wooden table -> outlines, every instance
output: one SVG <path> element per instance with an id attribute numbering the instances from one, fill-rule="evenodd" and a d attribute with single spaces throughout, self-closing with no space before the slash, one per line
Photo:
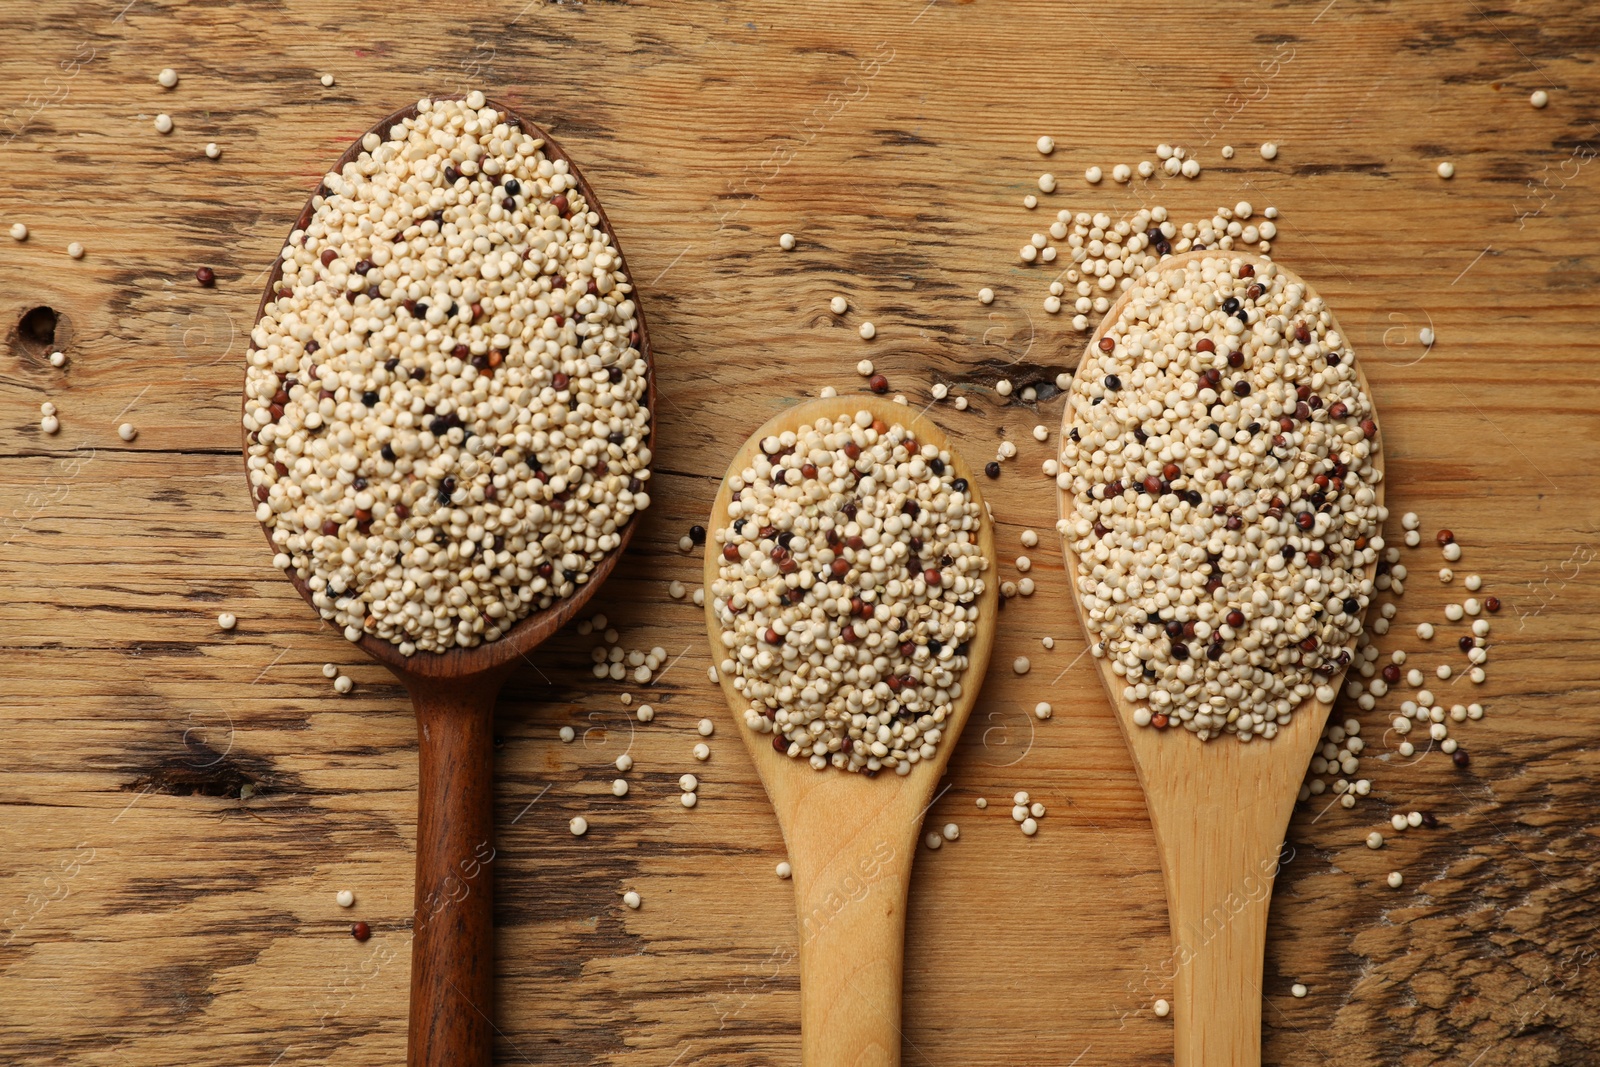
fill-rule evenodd
<path id="1" fill-rule="evenodd" d="M 646 687 L 593 680 L 586 637 L 565 633 L 509 685 L 499 713 L 500 1063 L 629 1065 L 794 1063 L 798 1052 L 795 924 L 779 835 L 713 684 L 699 610 L 667 593 L 700 572 L 676 541 L 707 512 L 726 457 L 771 412 L 826 385 L 854 391 L 864 354 L 919 408 L 942 381 L 972 404 L 933 410 L 975 462 L 1010 438 L 1020 452 L 991 485 L 1008 577 L 1023 528 L 1039 529 L 1034 596 L 1009 602 L 990 679 L 929 823 L 959 822 L 961 839 L 918 858 L 907 961 L 906 1064 L 1109 1065 L 1168 1061 L 1171 1026 L 1150 1008 L 1171 986 L 1161 881 L 1140 794 L 1072 614 L 1034 424 L 1057 425 L 1056 374 L 1074 367 L 1083 337 L 1040 305 L 1050 276 L 1015 253 L 1061 207 L 1122 213 L 1159 201 L 1184 221 L 1241 199 L 1282 209 L 1275 254 L 1320 285 L 1353 335 L 1383 412 L 1393 513 L 1419 511 L 1426 536 L 1385 649 L 1406 648 L 1425 669 L 1455 654 L 1453 626 L 1426 645 L 1413 630 L 1463 591 L 1436 581 L 1435 529 L 1453 528 L 1486 592 L 1501 597 L 1487 685 L 1446 688 L 1489 709 L 1454 731 L 1473 761 L 1401 760 L 1383 731 L 1397 700 L 1363 714 L 1372 794 L 1354 809 L 1304 804 L 1276 897 L 1265 984 L 1265 1061 L 1280 1065 L 1567 1065 L 1600 1062 L 1594 697 L 1600 685 L 1600 422 L 1595 418 L 1597 25 L 1582 2 L 1291 3 L 1218 7 L 911 2 L 784 5 L 512 4 L 389 15 L 391 3 L 228 5 L 48 0 L 0 28 L 4 161 L 0 223 L 27 222 L 25 244 L 0 237 L 0 644 L 0 1062 L 34 1065 L 397 1064 L 403 1055 L 415 773 L 414 727 L 401 689 L 317 620 L 270 565 L 243 489 L 236 425 L 243 353 L 261 282 L 306 192 L 354 133 L 416 96 L 483 86 L 552 129 L 602 191 L 650 315 L 662 392 L 655 501 L 625 563 L 597 601 L 631 647 L 665 647 L 672 665 Z M 1205 167 L 1199 180 L 1085 186 L 1084 167 L 1150 159 L 1158 141 L 1187 146 Z M 1441 824 L 1365 848 L 1366 833 L 1411 809 L 1436 812 Z M 1050 807 L 1036 839 L 1018 833 L 1006 798 L 1023 788 Z M 626 749 L 637 761 L 628 798 L 611 797 L 612 759 Z M 1046 168 L 1063 180 L 1032 214 L 1020 202 Z M 719 723 L 708 764 L 690 757 L 702 715 Z M 679 806 L 677 777 L 701 775 L 700 807 Z M 357 682 L 342 698 L 320 673 L 328 661 Z M 653 724 L 632 722 L 622 692 L 657 708 Z M 61 432 L 41 433 L 38 404 L 59 405 Z M 365 945 L 346 933 L 357 917 L 376 931 Z"/>

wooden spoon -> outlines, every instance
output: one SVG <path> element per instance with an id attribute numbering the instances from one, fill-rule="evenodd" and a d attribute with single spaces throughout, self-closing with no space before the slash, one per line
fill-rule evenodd
<path id="1" fill-rule="evenodd" d="M 492 1062 L 494 949 L 492 894 L 494 846 L 492 767 L 494 703 L 502 686 L 520 660 L 583 609 L 612 571 L 638 525 L 636 520 L 620 529 L 621 544 L 601 562 L 572 596 L 521 619 L 497 640 L 441 653 L 419 651 L 407 658 L 392 643 L 368 634 L 354 643 L 393 672 L 412 696 L 419 729 L 419 797 L 408 1055 L 409 1067 L 487 1067 Z M 543 152 L 550 160 L 566 159 L 589 208 L 600 215 L 600 227 L 618 242 L 594 192 L 570 157 L 541 129 L 502 104 L 487 103 L 545 141 Z M 646 407 L 655 411 L 655 387 L 643 311 L 635 311 L 647 378 Z M 414 105 L 383 119 L 370 130 L 386 140 L 391 126 L 418 114 Z M 273 269 L 257 311 L 258 323 L 281 280 L 281 257 Z M 360 137 L 331 168 L 336 171 L 361 154 Z M 312 591 L 291 570 L 286 575 L 309 604 Z M 293 229 L 306 227 L 314 211 L 309 199 Z"/>
<path id="2" fill-rule="evenodd" d="M 1269 902 L 1290 815 L 1331 706 L 1312 699 L 1301 704 L 1274 739 L 1242 743 L 1229 735 L 1202 742 L 1183 729 L 1157 730 L 1132 723 L 1135 704 L 1123 698 L 1123 681 L 1111 671 L 1109 657 L 1095 658 L 1144 792 L 1165 876 L 1173 943 L 1176 1067 L 1257 1067 L 1260 1063 L 1261 983 Z M 1076 586 L 1078 564 L 1069 538 L 1063 537 L 1066 567 L 1086 636 L 1090 633 Z M 1126 292 L 1105 315 L 1086 352 L 1093 352 L 1101 337 L 1116 323 L 1132 294 Z M 1168 257 L 1158 268 L 1164 272 L 1216 253 L 1207 251 Z M 1060 493 L 1061 516 L 1077 517 L 1070 492 Z M 1235 252 L 1229 254 L 1261 269 L 1267 261 Z M 1073 427 L 1071 405 L 1064 413 L 1063 436 Z M 1305 282 L 1276 264 L 1290 284 Z M 1382 472 L 1382 452 L 1375 450 L 1370 460 Z M 1326 682 L 1338 692 L 1343 670 Z M 1357 366 L 1362 391 L 1371 397 L 1370 387 Z M 1374 486 L 1381 506 L 1383 481 Z"/>
<path id="3" fill-rule="evenodd" d="M 969 643 L 969 664 L 961 678 L 962 690 L 933 759 L 918 762 L 905 777 L 891 772 L 872 777 L 831 768 L 818 772 L 807 762 L 775 752 L 767 735 L 751 731 L 742 721 L 747 702 L 724 673 L 720 680 L 735 723 L 776 812 L 792 865 L 800 927 L 802 1062 L 809 1067 L 892 1067 L 901 1063 L 901 987 L 908 885 L 921 822 L 976 700 L 992 649 L 999 585 L 992 525 L 984 510 L 978 541 L 988 561 L 977 632 Z M 954 473 L 968 481 L 971 499 L 983 508 L 981 492 L 966 465 L 936 424 L 905 406 L 881 398 L 856 396 L 812 400 L 783 411 L 748 439 L 730 463 L 730 476 L 744 470 L 763 438 L 827 418 L 847 416 L 864 409 L 886 423 L 907 426 L 918 440 L 950 452 Z M 720 573 L 721 546 L 708 536 L 705 569 L 707 623 L 715 662 L 725 652 L 709 592 Z M 708 530 L 726 529 L 731 492 L 726 478 L 716 499 Z"/>

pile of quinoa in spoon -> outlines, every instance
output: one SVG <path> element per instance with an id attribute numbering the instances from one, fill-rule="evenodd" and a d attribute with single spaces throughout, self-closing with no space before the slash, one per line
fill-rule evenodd
<path id="1" fill-rule="evenodd" d="M 542 142 L 474 92 L 464 100 L 421 100 L 416 114 L 364 139 L 357 159 L 325 177 L 307 226 L 294 230 L 281 254 L 282 277 L 251 335 L 243 419 L 250 485 L 282 566 L 309 584 L 315 606 L 353 641 L 372 633 L 406 654 L 472 646 L 499 638 L 519 619 L 573 594 L 620 539 L 620 529 L 648 503 L 650 415 L 636 306 L 621 257 L 565 160 L 548 158 Z"/>
<path id="2" fill-rule="evenodd" d="M 1058 485 L 1067 493 L 1062 530 L 1076 557 L 1075 583 L 1097 656 L 1111 656 L 1138 726 L 1183 727 L 1204 740 L 1228 732 L 1242 741 L 1273 737 L 1308 697 L 1330 704 L 1337 695 L 1330 681 L 1350 660 L 1374 586 L 1368 574 L 1382 550 L 1378 430 L 1350 350 L 1322 301 L 1272 266 L 1219 254 L 1150 272 L 1077 370 L 1069 394 L 1070 430 L 1063 442 Z"/>
<path id="3" fill-rule="evenodd" d="M 715 531 L 713 545 L 721 564 L 709 591 L 725 652 L 719 668 L 749 703 L 743 715 L 747 728 L 771 735 L 773 748 L 820 771 L 831 767 L 874 775 L 887 768 L 906 775 L 917 762 L 934 757 L 962 688 L 969 641 L 976 634 L 987 563 L 979 543 L 982 514 L 946 450 L 916 440 L 906 426 L 888 424 L 864 410 L 765 438 L 746 469 L 730 476 L 729 526 Z"/>

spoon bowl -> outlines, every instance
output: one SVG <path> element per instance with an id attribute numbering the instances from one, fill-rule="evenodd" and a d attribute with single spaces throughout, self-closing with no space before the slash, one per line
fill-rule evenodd
<path id="1" fill-rule="evenodd" d="M 620 543 L 602 559 L 572 595 L 517 621 L 497 640 L 440 652 L 420 650 L 408 657 L 389 641 L 365 632 L 353 644 L 393 672 L 412 696 L 419 730 L 419 798 L 408 1056 L 409 1067 L 489 1067 L 493 1053 L 494 959 L 493 902 L 493 716 L 496 697 L 518 662 L 581 611 L 614 569 L 638 525 L 636 517 L 619 530 Z M 485 103 L 545 143 L 541 150 L 549 160 L 566 160 L 589 209 L 600 216 L 600 228 L 621 248 L 597 197 L 577 165 L 540 127 L 490 99 Z M 655 412 L 655 385 L 644 315 L 635 292 L 638 345 L 646 375 L 645 409 Z M 274 265 L 258 307 L 257 324 L 276 295 L 282 276 L 281 254 Z M 414 104 L 387 117 L 367 131 L 387 140 L 389 128 L 419 113 Z M 361 156 L 363 133 L 334 164 L 335 173 Z M 299 214 L 291 233 L 310 224 L 320 186 Z M 285 574 L 309 605 L 313 604 L 310 586 L 291 569 Z M 653 440 L 653 420 L 641 447 Z M 274 553 L 270 527 L 262 525 Z"/>
<path id="2" fill-rule="evenodd" d="M 718 672 L 733 718 L 776 813 L 792 865 L 799 922 L 802 1060 L 807 1067 L 900 1064 L 901 986 L 908 884 L 921 822 L 975 704 L 992 649 L 999 594 L 993 528 L 970 470 L 934 422 L 893 401 L 855 396 L 811 400 L 783 411 L 747 440 L 730 463 L 729 476 L 744 471 L 764 437 L 867 409 L 876 418 L 911 429 L 917 441 L 949 451 L 955 475 L 968 480 L 970 497 L 980 507 L 979 545 L 989 564 L 980 598 L 977 634 L 970 640 L 962 685 L 934 757 L 915 764 L 907 775 L 884 773 L 874 778 L 830 767 L 818 772 L 808 762 L 775 752 L 767 735 L 748 729 L 742 718 L 748 702 L 725 672 Z M 705 565 L 706 617 L 714 658 L 720 663 L 722 630 L 709 592 L 720 574 L 720 548 L 713 533 L 730 525 L 731 490 L 725 477 L 711 515 Z"/>
<path id="3" fill-rule="evenodd" d="M 1259 737 L 1246 744 L 1226 735 L 1203 742 L 1177 727 L 1165 730 L 1138 726 L 1132 719 L 1138 705 L 1124 698 L 1124 681 L 1111 670 L 1112 658 L 1098 655 L 1095 659 L 1144 791 L 1165 878 L 1173 943 L 1175 1067 L 1259 1067 L 1263 961 L 1268 908 L 1290 815 L 1332 705 L 1309 698 L 1296 707 L 1290 722 L 1270 740 Z M 1091 634 L 1077 583 L 1080 565 L 1069 536 L 1062 536 L 1067 570 L 1085 637 Z M 1130 303 L 1131 289 L 1109 309 L 1085 351 L 1090 353 Z M 1162 273 L 1218 253 L 1198 252 L 1168 257 L 1158 267 Z M 1382 448 L 1369 457 L 1380 476 L 1374 487 L 1378 505 L 1383 505 Z M 1076 516 L 1071 491 L 1060 492 L 1060 515 L 1069 520 Z M 1228 253 L 1261 271 L 1268 261 L 1239 253 Z M 1063 416 L 1063 437 L 1075 426 L 1070 403 Z M 1290 283 L 1306 284 L 1292 272 L 1273 264 Z M 1344 678 L 1342 669 L 1326 682 L 1337 692 Z M 1372 393 L 1358 363 L 1356 368 L 1363 394 Z M 1317 294 L 1307 285 L 1307 299 Z"/>

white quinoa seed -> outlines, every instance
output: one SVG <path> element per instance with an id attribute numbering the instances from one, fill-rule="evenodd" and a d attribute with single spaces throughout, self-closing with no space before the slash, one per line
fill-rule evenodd
<path id="1" fill-rule="evenodd" d="M 21 242 L 27 239 L 29 232 L 28 228 L 24 223 L 18 222 L 11 225 L 9 232 L 13 240 Z"/>
<path id="2" fill-rule="evenodd" d="M 66 251 L 70 258 L 75 259 L 82 259 L 85 253 L 84 246 L 79 242 L 74 241 L 68 244 Z"/>
<path id="3" fill-rule="evenodd" d="M 787 251 L 794 249 L 796 242 L 794 235 L 790 233 L 785 233 L 780 235 L 778 242 L 780 249 Z"/>
<path id="4" fill-rule="evenodd" d="M 1036 208 L 1038 203 L 1037 197 L 1032 194 L 1024 195 L 1023 202 L 1024 209 L 1032 210 Z"/>
<path id="5" fill-rule="evenodd" d="M 781 861 L 776 865 L 775 872 L 778 878 L 782 880 L 788 880 L 792 875 L 792 865 L 787 861 Z"/>
<path id="6" fill-rule="evenodd" d="M 1039 176 L 1037 184 L 1040 191 L 1047 194 L 1054 192 L 1057 186 L 1057 183 L 1054 175 L 1047 172 Z"/>
<path id="7" fill-rule="evenodd" d="M 1042 155 L 1049 155 L 1055 150 L 1055 144 L 1054 139 L 1046 135 L 1039 137 L 1036 143 L 1036 149 Z"/>
<path id="8" fill-rule="evenodd" d="M 613 795 L 617 797 L 622 797 L 626 796 L 629 790 L 629 783 L 624 779 L 618 778 L 613 781 L 611 788 Z"/>
<path id="9" fill-rule="evenodd" d="M 1260 155 L 1265 160 L 1271 160 L 1275 159 L 1278 153 L 1278 147 L 1275 143 L 1267 142 L 1260 145 Z"/>
<path id="10" fill-rule="evenodd" d="M 833 314 L 838 315 L 842 315 L 846 313 L 849 307 L 847 299 L 843 296 L 834 296 L 830 302 L 830 308 Z"/>
<path id="11" fill-rule="evenodd" d="M 1398 871 L 1394 871 L 1389 873 L 1386 880 L 1387 884 L 1390 888 L 1399 888 L 1403 885 L 1404 879 L 1402 873 Z"/>
<path id="12" fill-rule="evenodd" d="M 702 718 L 697 725 L 698 734 L 708 737 L 713 735 L 715 728 L 714 721 L 708 718 Z"/>
<path id="13" fill-rule="evenodd" d="M 1090 184 L 1097 184 L 1103 179 L 1103 173 L 1101 168 L 1097 166 L 1089 166 L 1085 172 L 1085 180 Z"/>
<path id="14" fill-rule="evenodd" d="M 864 340 L 870 340 L 876 335 L 876 327 L 871 321 L 865 321 L 860 324 L 858 331 L 860 337 Z"/>
<path id="15" fill-rule="evenodd" d="M 982 515 L 964 492 L 956 492 L 952 456 L 924 443 L 908 451 L 909 431 L 861 412 L 764 439 L 746 469 L 730 474 L 730 526 L 713 532 L 722 557 L 718 577 L 709 589 L 725 652 L 720 668 L 748 703 L 742 715 L 747 728 L 772 737 L 780 751 L 820 769 L 908 772 L 913 764 L 936 754 L 966 660 L 962 646 L 975 632 L 985 561 L 977 543 Z M 917 568 L 909 568 L 911 538 L 923 541 Z M 859 475 L 852 491 L 846 489 L 849 472 Z"/>
<path id="16" fill-rule="evenodd" d="M 1157 999 L 1153 1005 L 1153 1012 L 1157 1017 L 1164 1018 L 1170 1014 L 1171 1007 L 1168 1001 L 1164 999 Z"/>
<path id="17" fill-rule="evenodd" d="M 1291 986 L 1291 994 L 1296 998 L 1303 998 L 1307 996 L 1308 990 L 1306 986 L 1300 983 L 1296 983 Z"/>
<path id="18" fill-rule="evenodd" d="M 1038 823 L 1034 818 L 1028 817 L 1021 822 L 1021 829 L 1024 835 L 1029 836 L 1034 836 L 1038 830 Z"/>
<path id="19" fill-rule="evenodd" d="M 137 428 L 131 423 L 123 423 L 118 428 L 118 434 L 121 439 L 126 442 L 132 442 L 137 437 L 138 433 Z"/>
<path id="20" fill-rule="evenodd" d="M 692 750 L 694 757 L 698 760 L 703 762 L 709 759 L 710 753 L 710 747 L 704 743 L 697 743 Z"/>
<path id="21" fill-rule="evenodd" d="M 636 711 L 636 717 L 639 722 L 647 723 L 653 720 L 654 714 L 653 706 L 645 704 L 639 707 Z"/>
<path id="22" fill-rule="evenodd" d="M 1438 177 L 1448 180 L 1454 176 L 1455 171 L 1455 167 L 1453 163 L 1449 161 L 1444 161 L 1439 163 L 1436 169 Z"/>
<path id="23" fill-rule="evenodd" d="M 954 841 L 959 839 L 960 833 L 959 826 L 955 823 L 951 822 L 944 825 L 942 829 L 942 835 L 946 841 Z"/>
<path id="24" fill-rule="evenodd" d="M 225 631 L 232 631 L 236 626 L 238 621 L 236 616 L 232 613 L 226 612 L 218 614 L 217 621 L 219 628 Z"/>
<path id="25" fill-rule="evenodd" d="M 1383 847 L 1384 843 L 1384 837 L 1382 833 L 1377 831 L 1373 831 L 1366 837 L 1366 844 L 1369 849 L 1379 849 Z"/>
<path id="26" fill-rule="evenodd" d="M 158 74 L 157 80 L 160 86 L 167 89 L 172 89 L 179 83 L 179 76 L 177 71 L 171 68 L 164 68 Z"/>
<path id="27" fill-rule="evenodd" d="M 1024 675 L 1028 673 L 1031 668 L 1031 663 L 1028 657 L 1020 656 L 1015 658 L 1013 665 L 1014 672 L 1018 675 Z"/>
<path id="28" fill-rule="evenodd" d="M 1042 701 L 1036 704 L 1034 711 L 1037 719 L 1042 721 L 1050 719 L 1053 713 L 1051 705 L 1047 702 Z"/>
<path id="29" fill-rule="evenodd" d="M 1223 159 L 1232 159 L 1234 156 L 1234 148 L 1230 145 L 1223 145 L 1220 153 Z"/>
<path id="30" fill-rule="evenodd" d="M 48 360 L 53 367 L 59 368 L 64 366 L 66 361 L 65 353 L 59 351 L 54 351 L 49 354 Z"/>
<path id="31" fill-rule="evenodd" d="M 157 132 L 164 135 L 170 133 L 174 127 L 173 121 L 169 115 L 163 113 L 157 115 L 154 120 L 153 125 Z"/>
<path id="32" fill-rule="evenodd" d="M 986 287 L 980 289 L 978 293 L 978 297 L 981 303 L 987 305 L 992 304 L 995 298 L 994 290 Z"/>
<path id="33" fill-rule="evenodd" d="M 1104 340 L 1079 369 L 1067 401 L 1079 440 L 1062 440 L 1062 485 L 1073 495 L 1068 534 L 1078 561 L 1074 581 L 1083 600 L 1096 656 L 1111 656 L 1115 672 L 1127 678 L 1124 697 L 1151 713 L 1140 724 L 1182 726 L 1204 739 L 1231 732 L 1243 740 L 1272 737 L 1306 698 L 1330 703 L 1338 694 L 1311 671 L 1358 639 L 1362 626 L 1344 604 L 1364 605 L 1374 593 L 1364 571 L 1384 547 L 1378 530 L 1386 514 L 1376 503 L 1375 428 L 1349 352 L 1322 303 L 1268 265 L 1246 272 L 1236 259 L 1206 256 L 1177 269 L 1146 273 L 1119 321 L 1103 329 Z M 1344 463 L 1346 487 L 1332 516 L 1305 503 L 1311 477 Z M 1218 556 L 1223 586 L 1211 597 L 1179 596 L 1179 575 L 1208 560 Z M 1298 412 L 1295 388 L 1303 383 L 1321 395 L 1323 408 Z M 1284 419 L 1294 426 L 1272 438 L 1244 430 L 1246 424 Z M 1197 493 L 1198 505 L 1175 492 L 1139 493 L 1148 479 Z M 1140 442 L 1130 430 L 1159 418 L 1173 429 Z M 1193 624 L 1193 637 L 1175 643 L 1162 632 L 1167 622 Z M 1248 325 L 1221 309 L 1225 297 L 1239 301 Z M 1122 550 L 1138 523 L 1141 554 Z M 1223 512 L 1244 519 L 1241 529 L 1224 529 Z M 1231 351 L 1243 354 L 1243 367 L 1230 366 Z M 1310 551 L 1323 557 L 1319 567 L 1308 565 Z M 1242 466 L 1242 456 L 1267 458 Z"/>
<path id="34" fill-rule="evenodd" d="M 642 904 L 642 897 L 638 892 L 630 890 L 624 893 L 622 898 L 625 905 L 629 908 L 635 910 L 639 909 Z"/>
<path id="35" fill-rule="evenodd" d="M 924 843 L 927 848 L 931 850 L 937 850 L 943 846 L 944 839 L 940 833 L 936 831 L 929 831 L 924 838 Z"/>
<path id="36" fill-rule="evenodd" d="M 569 596 L 620 540 L 619 528 L 649 503 L 645 366 L 634 344 L 638 322 L 620 256 L 584 200 L 565 160 L 548 160 L 538 142 L 474 95 L 468 102 L 421 100 L 418 115 L 363 140 L 359 159 L 325 178 L 308 227 L 293 232 L 282 253 L 282 284 L 251 335 L 244 419 L 259 516 L 322 612 L 352 639 L 371 632 L 407 655 L 495 641 L 520 618 Z"/>
<path id="37" fill-rule="evenodd" d="M 332 87 L 335 83 L 335 77 L 330 73 L 324 73 L 319 78 L 320 84 L 325 87 Z"/>
<path id="38" fill-rule="evenodd" d="M 985 810 L 988 805 L 987 799 L 983 797 L 977 797 L 975 803 L 976 807 L 980 810 Z"/>
<path id="39" fill-rule="evenodd" d="M 615 761 L 614 765 L 619 772 L 626 772 L 632 769 L 634 762 L 631 756 L 627 753 L 621 753 Z"/>
<path id="40" fill-rule="evenodd" d="M 344 695 L 351 692 L 354 684 L 352 679 L 345 675 L 341 674 L 333 679 L 333 687 L 337 693 Z"/>
<path id="41" fill-rule="evenodd" d="M 47 414 L 42 417 L 40 421 L 41 430 L 48 435 L 54 435 L 60 430 L 60 419 L 54 414 Z"/>
<path id="42" fill-rule="evenodd" d="M 589 827 L 587 819 L 582 816 L 574 816 L 569 821 L 569 830 L 575 836 L 583 836 L 587 831 Z"/>
<path id="43" fill-rule="evenodd" d="M 1549 95 L 1547 91 L 1540 89 L 1531 93 L 1529 100 L 1530 105 L 1536 109 L 1543 109 L 1549 104 Z"/>
<path id="44" fill-rule="evenodd" d="M 695 807 L 697 803 L 697 794 L 694 792 L 683 792 L 680 797 L 681 806 L 687 809 L 691 809 Z"/>
<path id="45" fill-rule="evenodd" d="M 214 142 L 205 144 L 204 153 L 207 158 L 213 160 L 219 159 L 222 153 L 218 144 Z"/>
<path id="46" fill-rule="evenodd" d="M 336 902 L 339 907 L 344 908 L 348 908 L 353 906 L 355 902 L 355 897 L 352 891 L 345 889 L 337 892 L 336 897 Z"/>

